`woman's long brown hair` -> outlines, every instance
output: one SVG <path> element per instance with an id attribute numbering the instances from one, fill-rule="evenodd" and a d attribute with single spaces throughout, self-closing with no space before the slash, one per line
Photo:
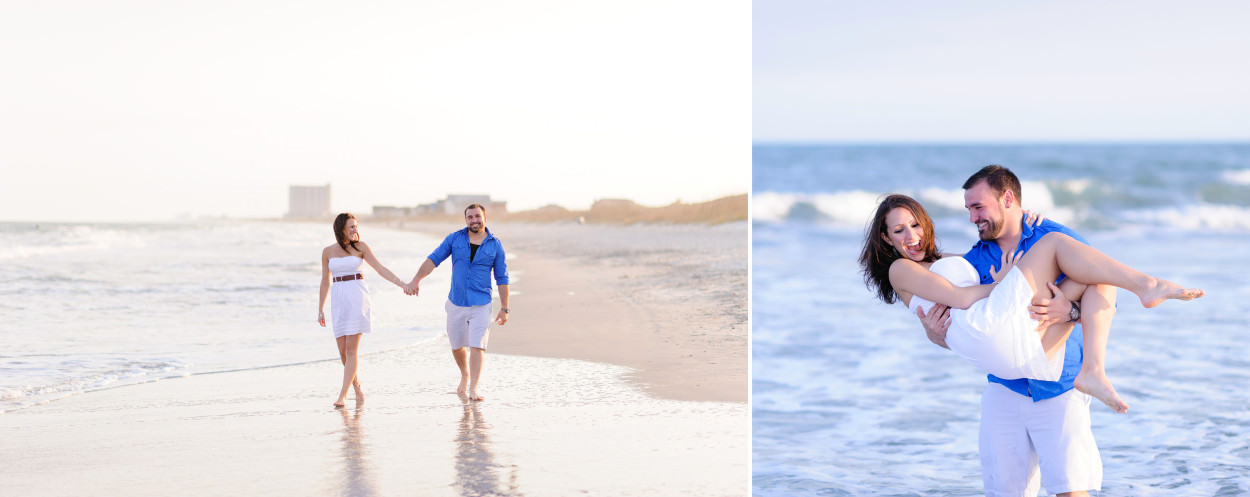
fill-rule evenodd
<path id="1" fill-rule="evenodd" d="M 923 262 L 933 262 L 941 257 L 938 252 L 933 221 L 920 203 L 908 196 L 900 194 L 890 194 L 880 203 L 874 216 L 866 231 L 865 241 L 859 260 L 865 284 L 871 290 L 875 290 L 882 301 L 888 304 L 894 303 L 897 297 L 893 287 L 889 280 L 889 268 L 894 261 L 902 256 L 882 236 L 887 234 L 886 218 L 893 209 L 901 207 L 909 210 L 920 225 L 924 234 L 920 245 L 925 254 Z"/>
<path id="2" fill-rule="evenodd" d="M 347 240 L 344 231 L 348 220 L 356 219 L 352 213 L 340 213 L 336 218 L 333 224 L 333 227 L 337 243 L 341 248 L 350 255 L 353 255 L 353 250 L 357 253 L 363 252 L 356 246 L 357 241 L 351 241 Z M 349 244 L 352 250 L 346 249 Z"/>

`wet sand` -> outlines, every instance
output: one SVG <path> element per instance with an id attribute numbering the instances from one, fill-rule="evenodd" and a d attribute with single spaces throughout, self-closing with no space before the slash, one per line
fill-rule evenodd
<path id="1" fill-rule="evenodd" d="M 363 356 L 361 374 L 368 400 L 359 407 L 330 408 L 340 367 L 332 362 L 193 376 L 88 393 L 0 416 L 0 486 L 11 495 L 437 495 L 745 495 L 748 491 L 748 425 L 746 404 L 672 401 L 652 398 L 621 378 L 624 368 L 576 361 L 497 355 L 489 359 L 493 388 L 487 401 L 470 404 L 454 393 L 455 384 L 444 381 L 450 361 L 443 344 L 433 341 L 413 347 Z"/>

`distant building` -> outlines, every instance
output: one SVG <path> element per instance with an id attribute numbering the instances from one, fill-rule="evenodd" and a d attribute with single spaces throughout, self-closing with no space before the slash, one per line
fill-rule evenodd
<path id="1" fill-rule="evenodd" d="M 489 195 L 475 194 L 452 194 L 443 199 L 427 206 L 430 211 L 452 215 L 460 215 L 468 205 L 476 203 L 486 207 L 488 215 L 503 213 L 507 212 L 507 201 L 492 201 Z"/>
<path id="2" fill-rule="evenodd" d="M 286 218 L 327 218 L 331 215 L 330 198 L 330 184 L 322 186 L 299 186 L 293 185 L 289 187 L 289 209 Z"/>
<path id="3" fill-rule="evenodd" d="M 411 216 L 417 213 L 418 208 L 412 207 L 399 207 L 393 206 L 375 205 L 372 209 L 372 217 L 381 218 L 395 218 Z"/>
<path id="4" fill-rule="evenodd" d="M 403 207 L 384 205 L 374 205 L 372 213 L 374 217 L 383 218 L 390 218 L 425 215 L 461 215 L 467 206 L 475 203 L 485 206 L 489 215 L 507 212 L 507 201 L 492 201 L 489 195 L 473 194 L 452 194 L 443 199 L 430 203 L 409 207 Z"/>

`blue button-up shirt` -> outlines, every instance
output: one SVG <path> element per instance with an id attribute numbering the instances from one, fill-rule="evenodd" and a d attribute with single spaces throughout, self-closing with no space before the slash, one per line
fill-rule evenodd
<path id="1" fill-rule="evenodd" d="M 1077 324 L 1066 342 L 1063 368 L 1059 381 L 1045 381 L 1030 379 L 1005 379 L 992 375 L 987 375 L 988 381 L 1001 384 L 1015 392 L 1033 398 L 1035 402 L 1057 396 L 1073 388 L 1073 382 L 1080 370 L 1083 357 L 1082 340 L 1083 335 L 1081 326 Z M 983 285 L 994 282 L 990 272 L 991 267 L 997 268 L 1001 264 L 1002 250 L 995 241 L 979 241 L 964 257 L 977 269 Z M 1047 233 L 1054 232 L 1063 233 L 1083 243 L 1088 244 L 1086 240 L 1074 231 L 1058 223 L 1048 220 L 1043 221 L 1038 227 L 1031 226 L 1022 220 L 1023 229 L 1017 250 L 1026 252 Z M 1059 281 L 1064 278 L 1060 274 Z"/>
<path id="2" fill-rule="evenodd" d="M 493 270 L 495 283 L 499 285 L 509 284 L 505 253 L 501 242 L 486 229 L 487 236 L 470 262 L 471 251 L 467 227 L 447 236 L 443 242 L 427 257 L 437 266 L 448 257 L 452 258 L 452 276 L 448 299 L 455 305 L 464 307 L 490 304 L 492 299 L 491 274 Z"/>

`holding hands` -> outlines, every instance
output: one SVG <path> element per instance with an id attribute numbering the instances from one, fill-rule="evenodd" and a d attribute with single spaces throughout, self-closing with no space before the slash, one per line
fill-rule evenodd
<path id="1" fill-rule="evenodd" d="M 411 296 L 417 296 L 419 293 L 419 281 L 414 280 L 402 286 L 405 294 Z"/>

